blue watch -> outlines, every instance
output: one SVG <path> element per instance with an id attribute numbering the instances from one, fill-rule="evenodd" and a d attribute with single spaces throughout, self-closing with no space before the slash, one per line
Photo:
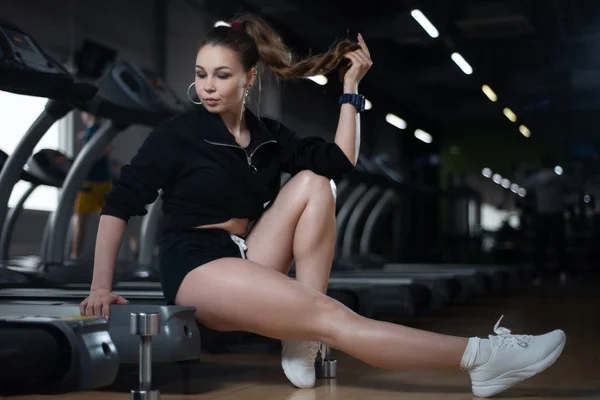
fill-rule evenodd
<path id="1" fill-rule="evenodd" d="M 358 113 L 364 112 L 365 108 L 365 98 L 363 95 L 351 93 L 345 93 L 340 96 L 339 100 L 339 104 L 349 103 L 355 106 L 355 109 L 356 107 Z"/>

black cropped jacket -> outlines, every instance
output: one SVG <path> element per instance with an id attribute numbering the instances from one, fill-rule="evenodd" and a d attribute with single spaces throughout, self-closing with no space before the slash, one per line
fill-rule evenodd
<path id="1" fill-rule="evenodd" d="M 308 170 L 331 179 L 338 179 L 353 169 L 353 165 L 337 145 L 319 137 L 299 138 L 290 130 L 276 121 L 268 118 L 257 118 L 251 111 L 245 111 L 247 124 L 251 133 L 251 144 L 245 149 L 239 146 L 218 115 L 210 113 L 201 106 L 195 109 L 182 113 L 161 124 L 151 132 L 129 164 L 122 167 L 119 177 L 114 180 L 111 191 L 106 194 L 102 214 L 115 216 L 127 222 L 133 216 L 141 216 L 147 213 L 146 206 L 156 200 L 160 188 L 163 193 L 163 232 L 191 227 L 224 222 L 232 218 L 245 218 L 255 222 L 279 192 L 281 172 L 295 174 L 302 170 Z"/>

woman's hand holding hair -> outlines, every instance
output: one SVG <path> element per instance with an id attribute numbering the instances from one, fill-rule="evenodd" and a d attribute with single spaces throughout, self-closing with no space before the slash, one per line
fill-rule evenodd
<path id="1" fill-rule="evenodd" d="M 368 48 L 361 34 L 358 34 L 358 42 L 360 49 L 345 54 L 344 57 L 350 60 L 351 64 L 350 67 L 344 75 L 344 93 L 354 93 L 357 89 L 358 84 L 373 64 Z"/>

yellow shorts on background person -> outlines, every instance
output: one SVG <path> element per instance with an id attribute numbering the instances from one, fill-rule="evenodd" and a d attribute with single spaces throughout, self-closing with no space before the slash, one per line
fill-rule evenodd
<path id="1" fill-rule="evenodd" d="M 110 191 L 112 185 L 111 181 L 98 182 L 84 181 L 82 188 L 77 197 L 75 207 L 75 212 L 79 214 L 96 213 L 100 213 L 104 204 L 104 195 Z"/>

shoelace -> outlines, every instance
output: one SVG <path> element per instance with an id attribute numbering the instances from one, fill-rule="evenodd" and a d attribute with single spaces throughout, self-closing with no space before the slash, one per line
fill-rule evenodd
<path id="1" fill-rule="evenodd" d="M 502 315 L 494 327 L 494 331 L 498 336 L 501 340 L 500 346 L 513 345 L 517 345 L 526 348 L 530 343 L 533 337 L 534 336 L 528 335 L 517 335 L 511 334 L 511 331 L 509 329 L 499 326 L 500 322 L 504 316 Z"/>
<path id="2" fill-rule="evenodd" d="M 307 363 L 314 363 L 318 352 L 321 352 L 322 355 L 322 344 L 319 342 L 313 341 L 309 341 L 308 344 L 308 350 L 306 354 L 306 359 Z"/>

